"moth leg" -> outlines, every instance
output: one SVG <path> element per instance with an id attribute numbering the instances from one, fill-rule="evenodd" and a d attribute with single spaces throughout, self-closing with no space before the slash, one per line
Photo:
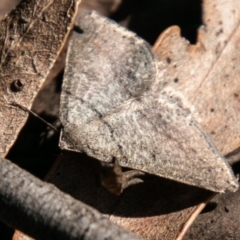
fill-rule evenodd
<path id="1" fill-rule="evenodd" d="M 129 187 L 133 185 L 137 185 L 136 184 L 144 182 L 142 178 L 142 177 L 146 175 L 147 174 L 143 172 L 138 170 L 128 170 L 123 173 L 123 191 Z"/>
<path id="2" fill-rule="evenodd" d="M 119 195 L 122 193 L 123 185 L 123 177 L 122 168 L 119 164 L 118 160 L 115 158 L 113 158 L 112 162 L 108 163 L 104 162 L 101 162 L 100 179 L 102 186 L 110 192 L 118 196 Z"/>

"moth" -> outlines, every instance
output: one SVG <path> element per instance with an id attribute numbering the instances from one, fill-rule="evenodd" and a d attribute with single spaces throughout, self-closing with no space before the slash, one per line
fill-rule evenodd
<path id="1" fill-rule="evenodd" d="M 164 76 L 161 72 L 161 68 L 148 43 L 131 32 L 93 11 L 84 15 L 78 19 L 79 30 L 73 33 L 69 45 L 61 97 L 60 118 L 63 125 L 60 142 L 60 148 L 75 151 L 84 152 L 93 157 L 102 161 L 109 162 L 116 158 L 120 165 L 184 183 L 200 187 L 216 192 L 224 192 L 225 190 L 236 191 L 238 184 L 229 165 L 217 150 L 209 137 L 201 128 L 191 106 L 180 93 L 170 87 L 164 85 Z"/>

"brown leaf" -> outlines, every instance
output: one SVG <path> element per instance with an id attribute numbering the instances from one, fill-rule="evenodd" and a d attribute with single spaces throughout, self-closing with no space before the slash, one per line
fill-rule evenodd
<path id="1" fill-rule="evenodd" d="M 199 239 L 203 240 L 218 239 L 218 240 L 225 239 L 236 239 L 236 240 L 240 239 L 240 219 L 239 217 L 240 207 L 239 203 L 240 193 L 239 189 L 235 194 L 230 193 L 219 195 L 212 200 L 204 213 L 200 214 L 189 231 L 185 236 L 184 240 L 190 240 Z M 214 211 L 211 211 L 211 206 L 215 207 Z"/>
<path id="2" fill-rule="evenodd" d="M 20 0 L 11 0 L 13 1 L 2 0 L 0 4 L 0 19 L 4 18 L 14 7 L 16 7 L 17 4 L 19 4 Z"/>
<path id="3" fill-rule="evenodd" d="M 13 101 L 26 107 L 30 108 L 37 93 L 44 81 L 48 73 L 52 67 L 65 41 L 76 14 L 76 0 L 70 0 L 64 3 L 58 0 L 52 1 L 47 0 L 43 1 L 32 1 L 28 0 L 22 2 L 7 16 L 0 22 L 0 47 L 1 57 L 0 55 L 1 81 L 0 91 L 1 99 L 0 110 L 1 114 L 0 119 L 1 124 L 0 133 L 0 151 L 2 156 L 6 155 L 16 138 L 18 133 L 27 119 L 27 113 L 16 107 L 10 106 Z M 57 8 L 62 11 L 56 11 Z"/>
<path id="4" fill-rule="evenodd" d="M 79 14 L 81 14 L 85 12 L 90 10 L 94 10 L 101 14 L 101 15 L 108 16 L 111 14 L 113 14 L 118 8 L 122 0 L 82 0 L 82 2 L 79 9 Z"/>
<path id="5" fill-rule="evenodd" d="M 197 43 L 196 45 L 190 45 L 188 41 L 180 37 L 180 29 L 176 26 L 168 29 L 162 34 L 155 45 L 154 50 L 163 64 L 161 68 L 165 73 L 165 79 L 167 84 L 182 92 L 195 107 L 202 120 L 201 125 L 211 136 L 215 144 L 220 152 L 225 155 L 231 152 L 240 146 L 240 131 L 239 127 L 240 115 L 240 107 L 239 103 L 240 89 L 239 79 L 240 73 L 239 60 L 240 56 L 238 50 L 240 47 L 239 43 L 240 33 L 239 21 L 240 21 L 240 1 L 220 1 L 204 1 L 203 8 L 203 19 L 204 25 L 199 29 Z"/>
<path id="6" fill-rule="evenodd" d="M 12 240 L 32 240 L 34 239 L 30 237 L 19 231 L 15 231 L 14 235 L 13 236 Z"/>

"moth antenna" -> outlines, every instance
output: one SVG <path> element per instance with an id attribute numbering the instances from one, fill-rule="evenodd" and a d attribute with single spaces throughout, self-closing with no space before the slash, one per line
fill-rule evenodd
<path id="1" fill-rule="evenodd" d="M 44 123 L 49 127 L 55 131 L 55 132 L 59 132 L 57 128 L 56 128 L 51 124 L 45 120 L 37 114 L 35 113 L 31 110 L 23 106 L 22 105 L 15 102 L 11 102 L 9 105 L 20 108 L 21 109 L 24 111 L 28 112 L 37 118 Z"/>

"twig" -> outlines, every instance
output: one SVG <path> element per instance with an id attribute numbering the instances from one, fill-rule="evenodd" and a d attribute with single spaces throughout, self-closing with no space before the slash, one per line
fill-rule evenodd
<path id="1" fill-rule="evenodd" d="M 41 121 L 45 123 L 46 125 L 52 129 L 57 132 L 59 132 L 58 129 L 56 129 L 53 125 L 49 123 L 38 115 L 32 111 L 21 105 L 15 102 L 10 103 L 9 105 L 20 108 L 21 109 L 24 111 L 28 112 L 37 118 Z"/>
<path id="2" fill-rule="evenodd" d="M 196 208 L 191 215 L 187 221 L 184 225 L 176 239 L 177 240 L 182 240 L 188 230 L 197 217 L 200 213 L 213 198 L 214 197 L 218 194 L 216 193 L 212 193 L 210 197 L 205 201 L 197 206 Z"/>
<path id="3" fill-rule="evenodd" d="M 20 168 L 6 159 L 0 158 L 0 220 L 12 227 L 20 230 L 32 237 L 38 239 L 46 239 L 71 240 L 84 239 L 89 240 L 93 239 L 136 240 L 139 238 L 114 224 L 94 209 L 73 198 L 69 195 L 62 192 L 51 184 L 43 182 L 24 170 Z"/>

